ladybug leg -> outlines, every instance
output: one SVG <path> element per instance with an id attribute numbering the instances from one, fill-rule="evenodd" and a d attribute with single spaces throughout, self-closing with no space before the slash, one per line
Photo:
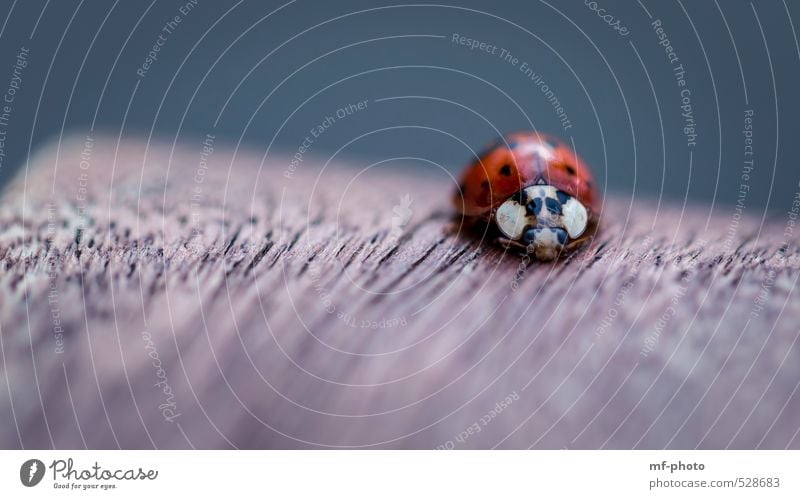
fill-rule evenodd
<path id="1" fill-rule="evenodd" d="M 525 252 L 529 249 L 527 246 L 517 241 L 513 240 L 500 236 L 495 239 L 496 243 L 506 248 L 506 249 L 515 250 Z"/>
<path id="2" fill-rule="evenodd" d="M 573 250 L 593 240 L 593 235 L 585 235 L 571 242 L 564 246 L 564 250 L 569 251 Z"/>
<path id="3" fill-rule="evenodd" d="M 495 239 L 495 242 L 507 249 L 517 251 L 534 253 L 533 249 L 517 241 L 500 236 Z M 592 241 L 594 237 L 591 235 L 585 235 L 565 245 L 559 250 L 559 254 L 562 255 L 569 253 L 578 248 Z"/>

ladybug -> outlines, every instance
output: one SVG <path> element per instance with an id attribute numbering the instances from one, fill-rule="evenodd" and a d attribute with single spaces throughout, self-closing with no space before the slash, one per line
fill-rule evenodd
<path id="1" fill-rule="evenodd" d="M 540 260 L 554 260 L 562 251 L 574 249 L 591 238 L 584 235 L 589 227 L 596 226 L 599 214 L 599 199 L 592 174 L 587 166 L 568 145 L 554 137 L 533 131 L 513 133 L 498 139 L 479 154 L 477 159 L 466 167 L 454 199 L 455 208 L 463 215 L 472 220 L 482 220 L 494 224 L 502 235 L 497 241 L 505 246 L 527 251 Z"/>

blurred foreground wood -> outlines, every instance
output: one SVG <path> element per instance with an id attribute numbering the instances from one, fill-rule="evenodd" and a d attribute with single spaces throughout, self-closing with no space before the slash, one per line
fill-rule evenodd
<path id="1" fill-rule="evenodd" d="M 737 223 L 730 207 L 715 208 L 607 199 L 602 232 L 593 246 L 560 263 L 529 264 L 460 229 L 448 214 L 451 180 L 442 174 L 318 161 L 308 157 L 289 172 L 290 158 L 262 158 L 263 151 L 240 151 L 202 140 L 179 147 L 99 136 L 75 138 L 43 148 L 4 193 L 0 214 L 0 361 L 0 443 L 3 448 L 304 448 L 311 447 L 494 448 L 798 448 L 800 423 L 800 303 L 797 290 L 800 261 L 796 237 L 781 251 L 785 220 L 743 216 Z"/>

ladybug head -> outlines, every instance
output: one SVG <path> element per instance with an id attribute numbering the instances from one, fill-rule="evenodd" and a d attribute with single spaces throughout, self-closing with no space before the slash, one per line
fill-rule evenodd
<path id="1" fill-rule="evenodd" d="M 569 241 L 580 237 L 586 229 L 588 221 L 588 211 L 577 199 L 550 185 L 535 185 L 526 188 L 507 200 L 497 208 L 494 217 L 496 224 L 505 237 L 517 243 L 525 246 L 541 260 L 553 260 Z"/>

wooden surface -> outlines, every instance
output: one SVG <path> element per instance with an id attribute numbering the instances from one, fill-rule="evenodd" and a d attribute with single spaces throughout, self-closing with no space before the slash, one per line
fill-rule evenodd
<path id="1" fill-rule="evenodd" d="M 373 166 L 306 157 L 289 177 L 283 175 L 291 158 L 240 150 L 217 144 L 204 154 L 200 138 L 173 148 L 166 144 L 98 136 L 74 138 L 43 148 L 4 193 L 0 215 L 1 301 L 0 444 L 5 448 L 304 448 L 308 447 L 473 448 L 800 448 L 799 300 L 796 288 L 800 262 L 796 237 L 781 253 L 785 217 L 743 217 L 735 224 L 733 208 L 672 204 L 607 197 L 602 231 L 593 246 L 563 262 L 530 265 L 459 228 L 448 211 L 452 181 L 445 173 L 402 169 L 397 163 Z"/>

